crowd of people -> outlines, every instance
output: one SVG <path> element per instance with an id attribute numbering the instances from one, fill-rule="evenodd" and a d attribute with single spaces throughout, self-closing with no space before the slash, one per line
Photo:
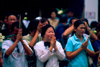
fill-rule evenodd
<path id="1" fill-rule="evenodd" d="M 1 32 L 3 36 L 5 36 L 4 42 L 2 44 L 0 48 L 0 67 L 76 67 L 74 66 L 81 67 L 99 67 L 96 65 L 99 65 L 100 67 L 100 62 L 98 59 L 100 51 L 100 23 L 96 21 L 92 21 L 91 24 L 89 24 L 88 19 L 82 19 L 74 16 L 74 12 L 72 11 L 68 11 L 65 13 L 63 13 L 58 16 L 57 17 L 57 13 L 54 11 L 51 12 L 51 17 L 49 18 L 44 18 L 46 17 L 40 18 L 35 18 L 31 20 L 27 19 L 29 17 L 25 17 L 20 20 L 20 18 L 14 14 L 5 15 L 3 20 L 1 21 L 0 22 L 0 34 Z M 90 58 L 87 57 L 91 57 L 92 59 L 91 61 Z"/>

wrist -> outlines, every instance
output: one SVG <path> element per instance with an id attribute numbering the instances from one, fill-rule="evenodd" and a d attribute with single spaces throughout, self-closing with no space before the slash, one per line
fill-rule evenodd
<path id="1" fill-rule="evenodd" d="M 25 44 L 23 40 L 21 41 L 22 45 L 26 45 Z"/>
<path id="2" fill-rule="evenodd" d="M 56 53 L 57 50 L 57 47 L 54 48 Z"/>
<path id="3" fill-rule="evenodd" d="M 50 46 L 49 50 L 52 51 L 53 47 Z"/>

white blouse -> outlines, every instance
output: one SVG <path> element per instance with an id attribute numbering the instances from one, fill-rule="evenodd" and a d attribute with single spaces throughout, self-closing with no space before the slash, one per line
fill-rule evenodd
<path id="1" fill-rule="evenodd" d="M 36 51 L 37 61 L 37 67 L 44 67 L 44 64 L 47 60 L 46 67 L 59 67 L 59 61 L 57 60 L 64 60 L 65 58 L 65 54 L 63 49 L 61 45 L 58 41 L 56 41 L 57 51 L 55 51 L 53 47 L 52 51 L 49 50 L 49 48 L 44 46 L 44 41 L 41 41 L 37 43 L 36 44 L 34 47 L 35 53 Z"/>

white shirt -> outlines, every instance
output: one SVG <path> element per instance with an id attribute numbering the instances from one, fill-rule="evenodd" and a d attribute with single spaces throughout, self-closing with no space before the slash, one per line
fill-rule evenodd
<path id="1" fill-rule="evenodd" d="M 40 41 L 40 42 L 36 43 L 36 45 L 34 47 L 36 53 L 36 56 L 37 56 L 37 67 L 44 67 L 44 62 L 46 62 L 47 60 L 46 67 L 59 67 L 59 61 L 58 60 L 64 60 L 65 59 L 65 54 L 63 49 L 61 45 L 58 41 L 56 41 L 57 51 L 55 52 L 54 48 L 52 49 L 52 52 L 49 50 L 50 49 L 44 46 L 44 41 Z M 47 61 L 48 60 L 48 61 Z"/>
<path id="2" fill-rule="evenodd" d="M 3 67 L 28 67 L 27 61 L 25 57 L 25 51 L 21 43 L 22 42 L 18 42 L 18 46 L 17 44 L 18 47 L 15 48 L 13 52 L 9 55 L 10 56 L 6 58 L 4 57 L 6 52 L 8 49 L 9 48 L 12 46 L 14 42 L 10 40 L 5 40 L 3 44 L 2 45 L 3 59 Z M 25 44 L 29 47 L 28 43 L 24 40 L 23 40 Z M 19 52 L 17 51 L 18 49 L 19 47 Z M 31 48 L 30 47 L 30 49 L 31 49 Z"/>

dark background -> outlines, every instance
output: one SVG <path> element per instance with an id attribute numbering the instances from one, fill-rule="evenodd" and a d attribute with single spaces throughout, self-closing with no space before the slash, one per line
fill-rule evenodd
<path id="1" fill-rule="evenodd" d="M 62 9 L 60 8 L 67 9 L 72 9 L 75 13 L 75 15 L 73 16 L 81 18 L 82 16 L 84 5 L 84 0 L 1 0 L 0 3 L 0 14 L 2 17 L 4 13 L 9 12 L 19 14 L 24 15 L 25 12 L 29 12 L 28 13 L 31 18 L 35 18 L 35 17 L 39 16 L 39 10 L 41 10 L 42 14 L 42 16 L 46 17 L 50 17 L 50 14 L 52 10 L 56 10 L 56 8 Z"/>

